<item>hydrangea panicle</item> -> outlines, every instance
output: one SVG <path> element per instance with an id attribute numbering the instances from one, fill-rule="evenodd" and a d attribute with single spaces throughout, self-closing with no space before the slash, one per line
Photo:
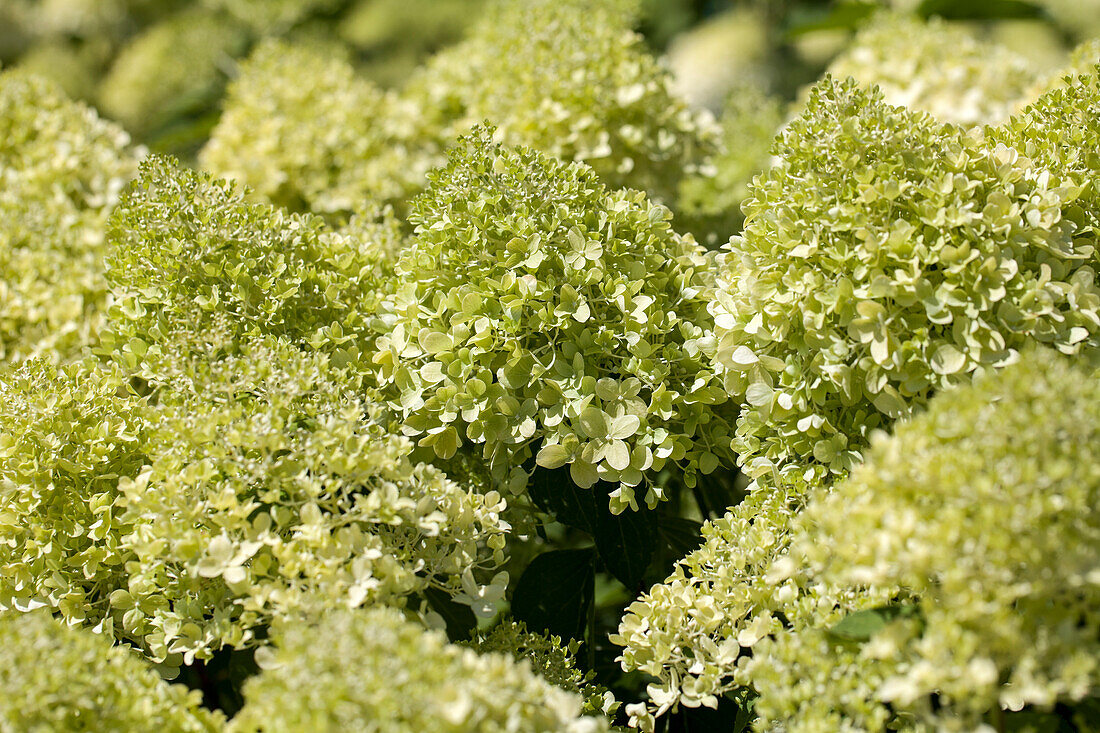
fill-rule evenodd
<path id="1" fill-rule="evenodd" d="M 586 165 L 561 162 L 527 148 L 514 149 L 493 142 L 491 129 L 480 129 L 453 150 L 448 165 L 432 174 L 430 190 L 413 204 L 416 239 L 400 258 L 394 295 L 384 305 L 374 362 L 392 405 L 404 418 L 403 430 L 445 460 L 464 443 L 480 444 L 498 480 L 517 490 L 527 482 L 523 463 L 532 457 L 546 469 L 569 464 L 573 481 L 586 489 L 600 480 L 620 483 L 611 496 L 614 510 L 637 506 L 633 488 L 645 483 L 646 474 L 675 461 L 691 479 L 729 461 L 729 414 L 733 407 L 708 364 L 713 342 L 705 306 L 709 262 L 696 242 L 671 230 L 668 211 L 633 191 L 608 191 Z M 651 508 L 662 498 L 658 487 L 650 486 L 644 498 Z"/>

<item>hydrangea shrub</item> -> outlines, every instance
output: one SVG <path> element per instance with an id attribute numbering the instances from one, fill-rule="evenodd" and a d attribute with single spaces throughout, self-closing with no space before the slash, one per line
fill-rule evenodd
<path id="1" fill-rule="evenodd" d="M 640 188 L 667 205 L 675 202 L 677 182 L 715 148 L 715 131 L 708 117 L 693 111 L 673 93 L 670 73 L 645 49 L 641 38 L 630 29 L 638 11 L 632 0 L 591 3 L 578 0 L 508 0 L 489 6 L 467 40 L 440 53 L 411 79 L 405 96 L 438 121 L 441 138 L 449 141 L 487 119 L 498 127 L 501 138 L 510 145 L 526 145 L 563 160 L 588 163 L 609 187 Z"/>
<path id="2" fill-rule="evenodd" d="M 93 344 L 103 323 L 106 288 L 103 272 L 106 220 L 127 181 L 135 174 L 140 150 L 132 149 L 129 137 L 122 129 L 102 119 L 88 106 L 68 100 L 54 85 L 20 70 L 0 73 L 0 360 L 14 364 L 36 355 L 54 362 L 73 360 L 85 346 Z"/>
<path id="3" fill-rule="evenodd" d="M 977 39 L 964 28 L 936 18 L 925 21 L 900 13 L 881 13 L 861 30 L 854 41 L 829 67 L 829 73 L 841 80 L 850 76 L 866 87 L 877 86 L 888 104 L 930 113 L 940 120 L 965 126 L 1002 123 L 1008 120 L 1039 76 L 1039 71 L 1025 58 L 997 44 Z"/>
<path id="4" fill-rule="evenodd" d="M 121 478 L 134 475 L 145 463 L 143 437 L 146 430 L 138 399 L 126 395 L 126 383 L 122 372 L 83 362 L 60 367 L 35 358 L 0 377 L 0 517 L 0 612 L 23 611 L 46 606 L 70 625 L 84 624 L 113 637 L 123 622 L 110 606 L 110 594 L 126 584 L 126 564 L 133 558 L 123 538 L 131 531 L 119 485 Z"/>
<path id="5" fill-rule="evenodd" d="M 746 395 L 734 445 L 756 483 L 748 501 L 704 529 L 705 546 L 682 560 L 677 570 L 628 609 L 615 641 L 624 646 L 622 665 L 656 676 L 649 703 L 630 708 L 635 723 L 646 728 L 672 706 L 713 703 L 722 692 L 753 684 L 740 651 L 782 628 L 779 617 L 811 629 L 829 624 L 843 614 L 890 601 L 892 587 L 831 590 L 811 578 L 774 571 L 789 566 L 791 519 L 812 492 L 823 489 L 860 462 L 871 433 L 919 410 L 935 392 L 967 383 L 975 372 L 1010 364 L 1029 343 L 1050 343 L 1069 355 L 1096 348 L 1095 247 L 1088 157 L 1058 143 L 1058 129 L 1085 137 L 1089 81 L 1083 80 L 1037 103 L 1030 113 L 1048 121 L 1050 132 L 1022 150 L 1004 144 L 1026 121 L 980 135 L 937 123 L 929 116 L 889 107 L 851 82 L 828 81 L 814 94 L 804 114 L 781 137 L 778 165 L 756 181 L 743 239 L 734 239 L 713 303 L 720 366 L 731 392 Z"/>
<path id="6" fill-rule="evenodd" d="M 827 79 L 814 91 L 803 115 L 786 128 L 777 147 L 779 162 L 755 182 L 743 236 L 732 240 L 711 309 L 718 341 L 716 365 L 732 395 L 743 395 L 747 405 L 738 422 L 735 448 L 750 475 L 807 468 L 818 475 L 841 475 L 857 462 L 870 432 L 920 407 L 933 392 L 967 380 L 977 368 L 1007 362 L 1020 347 L 1037 340 L 1071 354 L 1096 343 L 1100 324 L 1100 297 L 1095 276 L 1098 258 L 1089 217 L 1091 195 L 1084 179 L 1069 167 L 1053 168 L 1044 159 L 1067 150 L 1048 138 L 1020 147 L 939 123 L 927 115 L 886 105 L 878 93 L 861 90 L 852 82 Z M 1066 151 L 1079 170 L 1091 166 L 1088 159 Z M 1086 109 L 1072 106 L 1060 114 L 1082 115 Z"/>
<path id="7" fill-rule="evenodd" d="M 609 730 L 605 719 L 582 715 L 582 697 L 555 687 L 538 676 L 529 664 L 500 653 L 479 654 L 475 650 L 449 644 L 440 632 L 426 631 L 391 609 L 374 609 L 363 612 L 336 611 L 310 623 L 279 626 L 273 652 L 266 655 L 263 672 L 245 684 L 246 705 L 230 725 L 234 732 L 256 731 L 337 730 L 345 731 L 491 733 L 519 730 L 593 733 Z"/>
<path id="8" fill-rule="evenodd" d="M 89 632 L 65 627 L 43 611 L 25 614 L 0 612 L 0 727 L 4 731 L 96 731 L 155 730 L 167 733 L 215 733 L 224 729 L 224 717 L 200 707 L 200 693 L 163 681 L 152 668 L 126 647 L 112 647 L 106 638 Z"/>
<path id="9" fill-rule="evenodd" d="M 332 607 L 355 608 L 365 604 L 395 603 L 434 586 L 481 611 L 504 578 L 486 584 L 478 581 L 501 563 L 507 523 L 500 518 L 506 504 L 496 492 L 478 493 L 455 484 L 432 466 L 410 462 L 411 443 L 384 430 L 377 406 L 364 398 L 353 374 L 334 367 L 325 355 L 304 353 L 281 342 L 248 343 L 239 354 L 212 363 L 193 390 L 162 391 L 150 414 L 149 467 L 121 485 L 135 529 L 126 542 L 137 559 L 128 575 L 128 587 L 111 595 L 112 606 L 127 612 L 127 635 L 141 640 L 155 660 L 182 653 L 185 664 L 225 646 L 255 646 L 255 628 Z"/>
<path id="10" fill-rule="evenodd" d="M 204 168 L 217 174 L 235 178 L 279 205 L 322 213 L 351 212 L 368 200 L 401 203 L 423 187 L 428 169 L 437 161 L 438 147 L 426 135 L 418 108 L 358 76 L 349 61 L 320 44 L 298 44 L 270 41 L 262 44 L 240 65 L 239 73 L 230 86 L 224 113 L 199 157 Z"/>
<path id="11" fill-rule="evenodd" d="M 196 354 L 209 359 L 234 351 L 251 337 L 273 336 L 343 354 L 350 359 L 363 344 L 358 337 L 388 269 L 387 248 L 332 229 L 316 216 L 292 214 L 267 204 L 251 203 L 236 184 L 176 167 L 169 158 L 152 157 L 142 165 L 141 172 L 110 221 L 110 236 L 114 249 L 106 264 L 114 301 L 110 335 L 106 340 L 116 360 L 150 380 L 159 379 Z M 356 233 L 368 233 L 372 228 L 363 226 Z"/>
<path id="12" fill-rule="evenodd" d="M 1100 386 L 1094 370 L 1045 350 L 1025 354 L 1017 364 L 978 377 L 973 385 L 943 392 L 923 413 L 876 440 L 863 464 L 832 491 L 812 502 L 796 522 L 791 562 L 826 586 L 844 588 L 901 586 L 914 599 L 916 611 L 883 624 L 857 649 L 827 634 L 794 632 L 754 657 L 747 671 L 761 695 L 758 705 L 762 723 L 793 731 L 823 730 L 823 725 L 842 716 L 848 729 L 877 730 L 893 714 L 922 730 L 970 731 L 992 723 L 998 710 L 1050 710 L 1056 703 L 1071 704 L 1095 694 L 1100 673 L 1097 558 L 1100 553 L 1100 467 L 1095 450 L 1100 443 Z M 797 681 L 839 679 L 855 682 L 850 689 L 827 684 L 812 688 Z"/>
<path id="13" fill-rule="evenodd" d="M 636 191 L 609 191 L 586 165 L 557 161 L 531 149 L 501 146 L 486 128 L 462 140 L 445 168 L 433 173 L 429 190 L 413 204 L 416 239 L 398 260 L 396 290 L 377 320 L 383 332 L 376 342 L 378 379 L 403 418 L 403 431 L 446 460 L 467 442 L 480 446 L 498 478 L 514 488 L 525 485 L 524 462 L 533 456 L 545 469 L 569 465 L 573 482 L 586 489 L 601 480 L 620 484 L 611 494 L 614 510 L 638 506 L 634 488 L 644 484 L 646 474 L 674 462 L 690 476 L 709 473 L 729 457 L 730 427 L 726 394 L 707 363 L 713 343 L 704 295 L 708 286 L 708 261 L 696 242 L 671 230 L 668 211 Z M 649 485 L 643 498 L 651 508 L 661 498 L 660 487 Z"/>
<path id="14" fill-rule="evenodd" d="M 703 524 L 703 545 L 682 559 L 669 577 L 628 606 L 611 641 L 624 648 L 619 660 L 625 671 L 641 671 L 655 679 L 647 686 L 648 701 L 626 705 L 632 725 L 644 731 L 656 730 L 657 718 L 679 708 L 716 707 L 723 696 L 740 688 L 752 688 L 753 681 L 744 664 L 758 653 L 758 646 L 785 627 L 812 628 L 837 622 L 846 612 L 872 608 L 890 601 L 894 589 L 867 590 L 828 587 L 796 573 L 787 578 L 770 571 L 785 562 L 790 548 L 792 524 L 816 488 L 798 479 L 789 479 L 781 485 L 758 486 L 749 497 L 715 521 Z"/>

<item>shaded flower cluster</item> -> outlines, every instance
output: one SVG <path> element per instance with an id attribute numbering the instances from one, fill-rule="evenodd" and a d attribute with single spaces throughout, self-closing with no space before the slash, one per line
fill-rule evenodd
<path id="1" fill-rule="evenodd" d="M 585 715 L 613 715 L 619 706 L 612 693 L 593 681 L 595 671 L 582 672 L 577 663 L 576 657 L 581 645 L 576 639 L 565 642 L 558 636 L 541 634 L 529 631 L 524 623 L 506 619 L 495 625 L 489 632 L 479 633 L 468 645 L 480 653 L 498 653 L 509 654 L 518 660 L 527 660 L 539 675 L 548 682 L 570 692 L 580 694 L 584 701 L 582 710 Z"/>
<path id="2" fill-rule="evenodd" d="M 225 111 L 200 157 L 204 169 L 239 180 L 279 205 L 322 213 L 353 212 L 366 201 L 403 202 L 423 187 L 429 168 L 439 159 L 439 146 L 433 142 L 418 107 L 358 76 L 348 60 L 335 47 L 270 41 L 260 45 L 242 65 L 229 89 Z"/>

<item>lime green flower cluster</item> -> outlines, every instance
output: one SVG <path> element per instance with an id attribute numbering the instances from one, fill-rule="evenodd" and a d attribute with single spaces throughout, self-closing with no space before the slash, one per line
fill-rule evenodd
<path id="1" fill-rule="evenodd" d="M 432 467 L 411 462 L 412 444 L 386 429 L 387 414 L 361 368 L 353 326 L 367 316 L 394 229 L 385 212 L 350 222 L 345 233 L 326 228 L 321 220 L 251 203 L 230 183 L 175 169 L 167 159 L 150 158 L 112 219 L 109 275 L 116 301 L 103 349 L 115 359 L 106 365 L 84 364 L 60 371 L 38 360 L 15 372 L 5 390 L 0 476 L 11 489 L 1 497 L 2 608 L 49 606 L 71 623 L 83 623 L 136 644 L 157 662 L 175 663 L 208 657 L 220 647 L 255 644 L 254 627 L 321 607 L 395 603 L 434 587 L 487 614 L 503 593 L 504 575 L 483 582 L 503 561 L 505 501 L 497 494 L 461 488 Z M 379 247 L 353 237 L 378 236 Z M 126 396 L 130 386 L 151 399 Z"/>
<path id="2" fill-rule="evenodd" d="M 1032 86 L 1022 100 L 1017 111 L 1022 112 L 1030 105 L 1036 103 L 1039 98 L 1050 91 L 1066 86 L 1078 77 L 1095 75 L 1096 67 L 1100 62 L 1100 39 L 1091 39 L 1080 44 L 1070 52 L 1067 58 L 1054 70 L 1038 76 Z"/>
<path id="3" fill-rule="evenodd" d="M 606 719 L 583 715 L 581 696 L 559 689 L 539 677 L 526 662 L 518 662 L 506 654 L 479 654 L 471 649 L 447 643 L 445 636 L 407 621 L 396 610 L 380 608 L 362 612 L 333 612 L 312 623 L 281 625 L 274 631 L 274 652 L 261 656 L 262 672 L 245 683 L 246 705 L 230 725 L 234 732 L 259 731 L 278 733 L 303 730 L 402 733 L 434 731 L 441 733 L 505 733 L 509 731 L 560 731 L 564 733 L 596 733 L 609 730 Z"/>
<path id="4" fill-rule="evenodd" d="M 745 84 L 736 89 L 728 98 L 720 119 L 722 130 L 721 149 L 701 171 L 685 178 L 681 183 L 676 209 L 676 219 L 682 227 L 705 240 L 708 245 L 727 241 L 730 236 L 740 232 L 744 219 L 741 209 L 742 202 L 749 197 L 749 187 L 754 177 L 770 166 L 772 142 L 784 122 L 785 109 L 780 99 L 765 94 L 757 85 Z"/>
<path id="5" fill-rule="evenodd" d="M 102 53 L 99 48 L 89 47 L 74 48 L 70 43 L 60 41 L 50 41 L 37 44 L 20 56 L 18 64 L 14 68 L 22 72 L 42 78 L 57 85 L 68 98 L 89 103 L 96 99 L 98 88 L 98 80 L 94 72 Z"/>
<path id="6" fill-rule="evenodd" d="M 404 420 L 403 430 L 446 460 L 465 442 L 480 444 L 497 480 L 517 491 L 526 484 L 525 463 L 537 447 L 537 464 L 549 469 L 569 464 L 573 482 L 586 489 L 600 480 L 620 483 L 610 496 L 613 512 L 637 506 L 634 488 L 644 483 L 646 474 L 674 461 L 693 479 L 730 460 L 731 406 L 708 361 L 714 345 L 705 306 L 709 263 L 696 242 L 671 230 L 668 211 L 633 191 L 607 191 L 589 166 L 559 161 L 527 148 L 510 148 L 492 142 L 492 129 L 479 129 L 452 151 L 449 165 L 433 174 L 428 192 L 413 203 L 416 240 L 399 258 L 394 295 L 384 304 L 374 358 L 380 382 Z M 662 498 L 661 488 L 650 484 L 644 499 L 651 508 Z"/>
<path id="7" fill-rule="evenodd" d="M 759 487 L 721 519 L 703 525 L 704 544 L 679 562 L 672 575 L 629 606 L 611 642 L 624 647 L 620 661 L 624 670 L 645 672 L 656 679 L 647 687 L 649 701 L 625 706 L 633 725 L 646 732 L 655 730 L 656 718 L 678 707 L 715 707 L 724 693 L 753 684 L 743 665 L 759 652 L 760 644 L 789 624 L 797 628 L 811 628 L 834 622 L 847 611 L 874 607 L 891 600 L 891 591 L 829 588 L 802 575 L 783 577 L 770 572 L 773 566 L 783 566 L 790 548 L 790 527 L 814 488 L 795 478 L 780 486 Z"/>
<path id="8" fill-rule="evenodd" d="M 565 645 L 559 636 L 541 634 L 529 631 L 523 622 L 503 620 L 486 633 L 480 634 L 468 644 L 479 653 L 496 653 L 509 654 L 518 660 L 527 660 L 540 677 L 559 688 L 581 695 L 583 699 L 582 713 L 588 715 L 613 715 L 619 706 L 612 693 L 593 681 L 595 671 L 582 672 L 577 666 L 576 655 L 580 648 L 580 643 L 572 639 Z"/>
<path id="9" fill-rule="evenodd" d="M 1100 292 L 1096 282 L 1097 252 L 1092 222 L 1097 210 L 1089 187 L 1095 160 L 1059 137 L 1072 121 L 1086 119 L 1086 127 L 1071 134 L 1087 140 L 1096 136 L 1095 118 L 1088 118 L 1092 95 L 1067 91 L 1074 106 L 1058 110 L 1041 100 L 1033 113 L 1051 130 L 1024 143 L 1009 130 L 999 142 L 978 131 L 942 126 L 928 115 L 886 105 L 878 93 L 861 90 L 854 82 L 826 79 L 813 91 L 804 114 L 785 130 L 778 145 L 779 163 L 755 182 L 743 238 L 733 238 L 712 306 L 717 339 L 717 367 L 731 393 L 746 397 L 734 445 L 747 471 L 755 477 L 777 470 L 841 476 L 857 462 L 871 432 L 920 407 L 933 392 L 968 380 L 976 368 L 1008 362 L 1019 348 L 1038 340 L 1070 354 L 1100 342 Z"/>
<path id="10" fill-rule="evenodd" d="M 964 125 L 996 124 L 1006 121 L 1016 109 L 1039 74 L 1028 60 L 997 44 L 978 40 L 961 27 L 934 18 L 926 22 L 908 15 L 884 13 L 878 16 L 858 34 L 852 45 L 829 66 L 829 73 L 838 78 L 853 77 L 862 85 L 879 87 L 887 103 L 930 113 L 941 121 Z"/>
<path id="11" fill-rule="evenodd" d="M 139 151 L 130 148 L 128 135 L 116 126 L 100 119 L 91 108 L 69 101 L 54 85 L 19 71 L 0 73 L 0 361 L 16 363 L 36 355 L 55 362 L 74 359 L 84 346 L 94 343 L 102 325 L 106 290 L 102 261 L 106 248 L 104 232 L 107 217 L 127 180 L 136 172 Z"/>
<path id="12" fill-rule="evenodd" d="M 1065 212 L 1064 217 L 1071 222 L 1085 254 L 1088 247 L 1094 247 L 1100 227 L 1100 192 L 1095 183 L 1100 164 L 1090 151 L 1100 144 L 1100 126 L 1096 122 L 1100 109 L 1100 41 L 1080 47 L 1056 84 L 1007 124 L 987 131 L 990 143 L 1011 146 L 1029 159 L 1037 171 L 1047 170 L 1054 177 L 1081 188 L 1076 205 Z M 1095 269 L 1096 255 L 1088 262 Z"/>
<path id="13" fill-rule="evenodd" d="M 224 718 L 201 707 L 199 693 L 163 681 L 152 668 L 126 647 L 112 647 L 107 639 L 86 631 L 67 628 L 42 611 L 28 614 L 0 613 L 0 731 L 62 732 L 154 730 L 166 733 L 214 733 L 224 728 Z"/>
<path id="14" fill-rule="evenodd" d="M 678 181 L 715 147 L 713 124 L 693 111 L 671 91 L 670 73 L 644 48 L 643 40 L 630 29 L 637 12 L 633 0 L 612 0 L 596 3 L 579 0 L 509 0 L 489 7 L 469 38 L 437 55 L 411 81 L 406 95 L 428 114 L 436 116 L 441 139 L 449 141 L 487 119 L 499 128 L 499 133 L 508 144 L 529 146 L 563 160 L 584 162 L 593 167 L 609 188 L 634 187 L 669 205 L 675 201 Z"/>
<path id="15" fill-rule="evenodd" d="M 805 114 L 782 135 L 777 166 L 757 180 L 743 239 L 734 239 L 713 304 L 720 366 L 732 392 L 747 397 L 734 446 L 757 483 L 747 501 L 704 530 L 708 542 L 628 610 L 615 641 L 624 646 L 623 665 L 657 676 L 649 704 L 630 708 L 636 724 L 652 728 L 655 717 L 675 705 L 711 704 L 726 689 L 754 684 L 741 651 L 781 629 L 780 616 L 797 628 L 821 628 L 846 613 L 891 601 L 894 588 L 835 588 L 789 572 L 790 521 L 809 496 L 858 464 L 871 433 L 922 406 L 934 392 L 968 382 L 973 372 L 1010 363 L 1029 342 L 1048 342 L 1069 354 L 1096 347 L 1100 323 L 1089 172 L 1088 133 L 1076 129 L 1094 107 L 1092 82 L 1081 81 L 1042 100 L 1032 109 L 1037 129 L 1034 148 L 1017 149 L 991 138 L 1019 134 L 1013 126 L 981 135 L 939 125 L 931 117 L 887 106 L 851 82 L 826 81 L 812 96 Z M 1084 147 L 1056 145 L 1060 129 L 1086 142 Z"/>
<path id="16" fill-rule="evenodd" d="M 115 250 L 108 259 L 108 276 L 114 298 L 111 331 L 103 338 L 118 362 L 153 382 L 166 378 L 181 362 L 233 353 L 244 341 L 257 336 L 280 337 L 352 358 L 361 346 L 356 336 L 379 297 L 379 284 L 387 270 L 388 243 L 378 246 L 331 229 L 317 216 L 292 214 L 266 204 L 249 203 L 245 193 L 232 183 L 175 167 L 169 159 L 154 157 L 143 163 L 140 174 L 111 219 L 110 234 Z M 369 233 L 372 228 L 351 226 L 349 233 Z"/>
<path id="17" fill-rule="evenodd" d="M 223 16 L 197 9 L 176 15 L 151 27 L 131 40 L 118 54 L 100 86 L 99 104 L 107 115 L 119 121 L 135 135 L 142 136 L 159 131 L 162 127 L 191 113 L 200 114 L 212 107 L 223 91 L 232 59 L 243 51 L 247 42 L 247 35 Z"/>
<path id="18" fill-rule="evenodd" d="M 1044 349 L 1025 353 L 1018 364 L 978 376 L 971 386 L 945 392 L 930 403 L 927 411 L 875 441 L 864 464 L 830 493 L 812 502 L 797 521 L 790 564 L 836 588 L 900 586 L 916 599 L 916 611 L 885 622 L 860 646 L 845 645 L 834 636 L 796 631 L 755 655 L 747 670 L 761 696 L 757 707 L 765 723 L 791 731 L 824 731 L 824 722 L 842 713 L 852 730 L 880 730 L 887 708 L 919 730 L 968 731 L 980 729 L 990 711 L 1049 710 L 1057 703 L 1072 704 L 1094 694 L 1100 682 L 1100 511 L 1100 460 L 1100 383 L 1094 369 Z M 795 680 L 863 680 L 847 689 Z"/>
<path id="19" fill-rule="evenodd" d="M 155 660 L 182 652 L 185 664 L 227 645 L 238 648 L 255 644 L 255 627 L 328 608 L 404 602 L 404 598 L 435 586 L 481 610 L 485 602 L 474 579 L 502 563 L 507 525 L 500 517 L 506 504 L 495 492 L 475 493 L 457 485 L 433 467 L 409 461 L 410 441 L 384 431 L 377 405 L 364 401 L 353 373 L 334 368 L 323 354 L 307 354 L 278 342 L 248 344 L 239 355 L 215 361 L 193 391 L 161 392 L 149 415 L 149 467 L 119 483 L 135 528 L 125 541 L 136 558 L 124 588 L 110 595 L 112 607 L 125 614 L 125 635 L 142 640 Z M 497 578 L 487 592 L 500 595 L 505 580 Z"/>
<path id="20" fill-rule="evenodd" d="M 434 586 L 483 613 L 491 613 L 506 581 L 499 576 L 486 586 L 478 580 L 501 563 L 508 523 L 500 518 L 506 503 L 494 492 L 478 493 L 459 486 L 430 466 L 409 462 L 410 443 L 379 428 L 377 406 L 363 401 L 352 375 L 333 367 L 326 358 L 276 341 L 247 343 L 236 356 L 209 363 L 192 390 L 159 390 L 154 404 L 125 394 L 126 381 L 119 371 L 90 362 L 58 368 L 38 360 L 25 363 L 0 382 L 0 484 L 9 487 L 0 497 L 0 611 L 25 611 L 46 605 L 63 619 L 138 644 L 153 660 L 173 665 L 223 648 L 255 645 L 255 626 L 325 608 L 394 603 Z"/>
<path id="21" fill-rule="evenodd" d="M 320 44 L 293 44 L 271 41 L 260 45 L 242 65 L 228 93 L 223 116 L 199 158 L 205 169 L 238 179 L 278 205 L 324 213 L 350 212 L 372 200 L 401 203 L 423 187 L 428 169 L 438 160 L 438 146 L 429 145 L 418 108 L 360 78 L 347 60 Z"/>
<path id="22" fill-rule="evenodd" d="M 84 362 L 58 367 L 39 359 L 27 361 L 0 379 L 0 518 L 0 612 L 50 606 L 66 623 L 88 625 L 109 636 L 116 635 L 108 595 L 125 582 L 125 562 L 131 557 L 122 539 L 130 530 L 118 489 L 119 478 L 134 474 L 145 462 L 143 439 L 145 427 L 136 399 L 125 395 L 125 377 L 118 371 Z"/>

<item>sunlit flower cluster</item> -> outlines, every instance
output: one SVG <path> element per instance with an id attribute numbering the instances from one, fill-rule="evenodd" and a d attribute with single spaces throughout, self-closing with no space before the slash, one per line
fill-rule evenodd
<path id="1" fill-rule="evenodd" d="M 674 461 L 692 478 L 730 461 L 731 405 L 708 364 L 713 342 L 705 306 L 709 261 L 694 241 L 671 230 L 667 209 L 650 203 L 641 192 L 607 190 L 587 165 L 557 161 L 530 149 L 500 146 L 484 128 L 467 138 L 452 152 L 449 165 L 433 174 L 429 191 L 414 203 L 415 241 L 400 256 L 395 293 L 378 319 L 384 329 L 373 358 L 392 405 L 404 416 L 403 431 L 447 459 L 465 442 L 481 446 L 498 479 L 514 490 L 526 485 L 525 461 L 532 457 L 545 469 L 569 465 L 573 482 L 586 489 L 601 480 L 620 484 L 611 496 L 614 510 L 638 506 L 633 488 L 644 484 L 646 474 Z M 662 498 L 658 487 L 649 486 L 643 500 L 652 507 Z"/>
<path id="2" fill-rule="evenodd" d="M 1100 327 L 1100 297 L 1095 274 L 1099 258 L 1091 228 L 1096 209 L 1087 181 L 1095 159 L 1063 145 L 1058 135 L 1095 136 L 1095 122 L 1070 130 L 1061 120 L 1083 120 L 1095 95 L 1062 91 L 1072 103 L 1061 109 L 1041 100 L 1032 114 L 1051 130 L 1024 141 L 1009 129 L 991 135 L 941 125 L 927 115 L 886 105 L 879 94 L 827 78 L 813 93 L 804 113 L 784 131 L 778 148 L 779 162 L 756 182 L 746 208 L 745 236 L 733 239 L 712 307 L 718 342 L 717 363 L 729 391 L 748 402 L 738 422 L 735 448 L 751 476 L 808 468 L 818 475 L 841 475 L 857 462 L 870 433 L 921 406 L 933 392 L 967 380 L 978 367 L 1005 363 L 1022 346 L 1038 340 L 1071 354 L 1096 343 Z"/>
<path id="3" fill-rule="evenodd" d="M 131 149 L 129 136 L 121 128 L 99 118 L 91 108 L 70 101 L 52 84 L 16 70 L 0 74 L 0 360 L 15 363 L 36 355 L 52 361 L 71 360 L 95 340 L 102 325 L 106 289 L 102 261 L 106 248 L 104 233 L 106 219 L 128 179 L 135 175 L 139 151 Z"/>
<path id="4" fill-rule="evenodd" d="M 879 730 L 893 715 L 920 730 L 957 731 L 992 730 L 998 710 L 1017 711 L 1032 705 L 1033 714 L 1094 695 L 1100 678 L 1098 560 L 1100 556 L 1100 467 L 1095 450 L 1100 443 L 1100 388 L 1094 370 L 1047 351 L 1024 354 L 1019 364 L 979 376 L 972 386 L 947 391 L 929 403 L 927 411 L 875 441 L 864 464 L 834 490 L 812 502 L 797 521 L 788 571 L 813 574 L 821 584 L 841 588 L 901 586 L 914 599 L 912 611 L 886 619 L 857 644 L 817 630 L 784 634 L 749 663 L 747 674 L 761 695 L 757 708 L 763 722 L 791 731 L 825 731 L 833 721 L 844 720 L 845 730 Z"/>
<path id="5" fill-rule="evenodd" d="M 0 379 L 0 612 L 48 606 L 69 624 L 85 624 L 110 636 L 116 635 L 108 595 L 125 583 L 125 564 L 131 556 L 122 539 L 130 532 L 118 488 L 120 477 L 132 475 L 144 464 L 144 423 L 136 397 L 126 396 L 125 379 L 121 372 L 86 362 L 57 367 L 43 360 L 30 360 Z"/>
<path id="6" fill-rule="evenodd" d="M 671 90 L 671 75 L 645 48 L 640 37 L 631 30 L 635 4 L 630 0 L 607 0 L 598 4 L 576 0 L 514 0 L 490 6 L 467 40 L 442 52 L 412 78 L 406 96 L 437 121 L 442 139 L 450 140 L 486 120 L 497 126 L 504 141 L 513 145 L 526 145 L 563 160 L 586 162 L 611 188 L 628 187 L 644 190 L 666 205 L 675 202 L 677 181 L 714 148 L 713 122 L 688 108 Z"/>
<path id="7" fill-rule="evenodd" d="M 996 124 L 1007 121 L 1036 80 L 1038 72 L 1027 59 L 991 42 L 978 40 L 963 28 L 935 18 L 926 22 L 903 14 L 882 14 L 861 30 L 854 42 L 829 67 L 829 73 L 841 79 L 851 76 L 865 87 L 877 86 L 888 104 L 931 113 L 939 120 L 962 125 Z"/>
<path id="8" fill-rule="evenodd" d="M 108 260 L 108 277 L 114 298 L 110 333 L 104 336 L 116 360 L 149 380 L 160 381 L 187 361 L 235 353 L 244 342 L 253 337 L 278 337 L 353 359 L 365 345 L 364 322 L 379 298 L 393 244 L 387 226 L 353 220 L 343 232 L 331 229 L 318 216 L 292 214 L 270 205 L 248 202 L 245 192 L 233 183 L 176 167 L 170 160 L 154 156 L 142 165 L 141 173 L 111 219 L 110 234 L 114 250 Z M 358 237 L 378 235 L 378 243 Z"/>
<path id="9" fill-rule="evenodd" d="M 276 630 L 273 650 L 262 657 L 263 672 L 245 684 L 246 706 L 232 722 L 232 731 L 300 731 L 304 730 L 375 731 L 382 733 L 418 733 L 425 730 L 443 733 L 504 733 L 512 731 L 559 731 L 563 733 L 596 733 L 609 730 L 605 719 L 582 714 L 582 696 L 562 690 L 539 677 L 525 660 L 520 662 L 502 653 L 479 653 L 471 649 L 449 644 L 441 632 L 426 632 L 393 609 L 374 609 L 363 613 L 333 612 L 313 623 L 280 625 Z"/>
<path id="10" fill-rule="evenodd" d="M 156 730 L 165 733 L 215 733 L 224 729 L 224 717 L 200 707 L 201 693 L 163 681 L 149 665 L 127 647 L 112 647 L 108 639 L 84 630 L 68 628 L 41 611 L 22 614 L 0 613 L 0 731 L 70 731 L 74 733 L 101 731 Z"/>
<path id="11" fill-rule="evenodd" d="M 352 373 L 336 368 L 324 355 L 308 355 L 278 342 L 250 343 L 240 354 L 214 362 L 192 390 L 163 391 L 149 413 L 148 467 L 120 484 L 134 529 L 125 542 L 137 561 L 129 569 L 126 588 L 111 595 L 111 606 L 124 612 L 125 635 L 142 640 L 156 660 L 183 652 L 185 663 L 223 647 L 253 646 L 256 626 L 329 608 L 395 602 L 434 586 L 481 611 L 487 589 L 499 599 L 503 577 L 489 587 L 477 582 L 503 561 L 505 502 L 495 492 L 480 494 L 457 485 L 431 466 L 409 461 L 410 441 L 385 432 L 377 405 L 364 399 L 365 391 Z"/>

